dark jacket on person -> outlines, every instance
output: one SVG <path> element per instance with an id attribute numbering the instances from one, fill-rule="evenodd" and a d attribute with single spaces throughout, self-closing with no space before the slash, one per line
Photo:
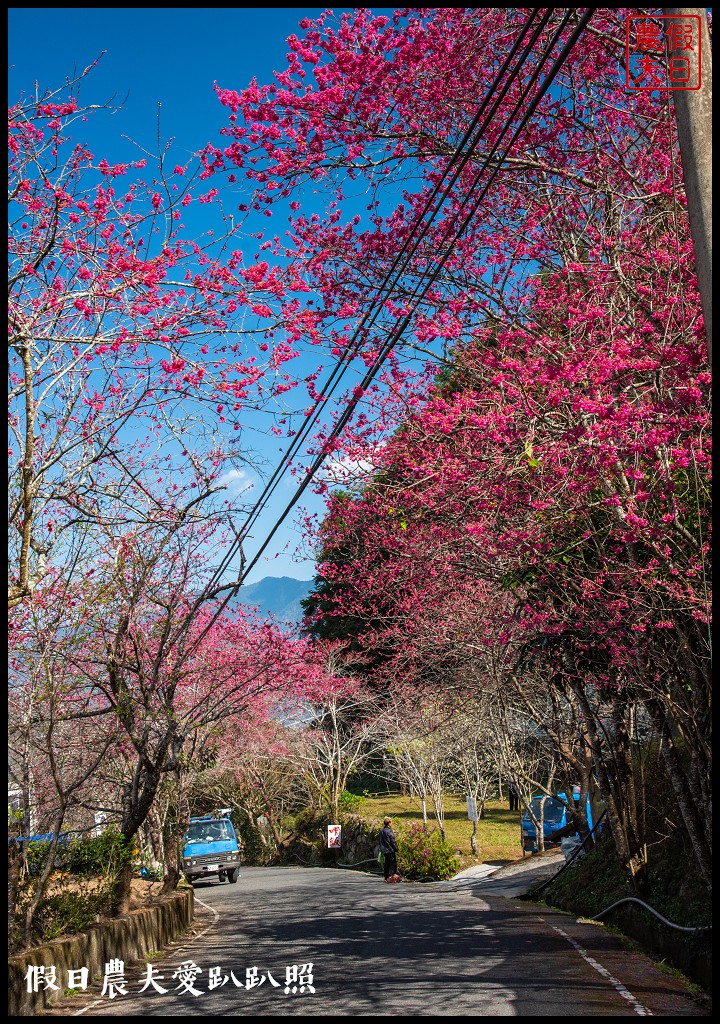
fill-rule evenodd
<path id="1" fill-rule="evenodd" d="M 380 849 L 383 854 L 394 853 L 398 853 L 398 845 L 392 830 L 389 826 L 385 826 L 380 830 L 379 837 L 379 843 Z"/>

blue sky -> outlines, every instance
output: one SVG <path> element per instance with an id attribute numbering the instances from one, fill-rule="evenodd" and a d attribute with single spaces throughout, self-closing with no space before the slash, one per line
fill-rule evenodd
<path id="1" fill-rule="evenodd" d="M 217 141 L 220 128 L 227 123 L 227 113 L 215 96 L 214 83 L 226 88 L 241 89 L 255 76 L 261 84 L 286 65 L 286 38 L 297 31 L 300 19 L 318 17 L 322 8 L 229 9 L 91 8 L 10 8 L 9 13 L 9 101 L 34 91 L 36 81 L 40 90 L 56 88 L 101 57 L 98 64 L 86 80 L 80 97 L 91 103 L 120 105 L 113 115 L 90 119 L 84 139 L 109 161 L 127 159 L 131 148 L 123 135 L 152 150 L 157 142 L 159 103 L 162 140 L 174 138 L 173 151 L 179 161 L 211 140 Z M 314 564 L 293 554 L 301 539 L 293 513 L 247 581 L 252 582 L 267 575 L 284 575 L 307 579 L 313 574 Z M 257 526 L 258 545 L 296 486 L 288 480 Z M 277 438 L 267 441 L 266 456 L 273 466 L 281 456 Z M 322 501 L 306 491 L 300 505 L 321 513 Z M 236 476 L 227 481 L 234 489 L 246 485 L 249 479 Z"/>
<path id="2" fill-rule="evenodd" d="M 297 30 L 300 19 L 320 15 L 321 8 L 238 9 L 82 8 L 10 8 L 9 13 L 9 95 L 12 100 L 20 90 L 31 90 L 37 79 L 41 87 L 59 85 L 75 70 L 80 71 L 106 52 L 85 88 L 87 97 L 99 102 L 114 100 L 123 104 L 105 141 L 118 140 L 123 133 L 149 145 L 157 138 L 157 104 L 161 102 L 163 136 L 175 136 L 178 145 L 193 152 L 216 135 L 220 126 L 227 123 L 227 113 L 215 96 L 213 83 L 232 88 L 242 88 L 255 75 L 260 82 L 270 80 L 273 71 L 285 66 L 286 37 Z"/>

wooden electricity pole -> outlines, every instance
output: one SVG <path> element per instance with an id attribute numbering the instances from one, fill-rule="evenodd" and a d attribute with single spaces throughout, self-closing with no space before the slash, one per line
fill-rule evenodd
<path id="1" fill-rule="evenodd" d="M 707 341 L 708 359 L 711 365 L 712 308 L 712 63 L 706 12 L 706 8 L 664 8 L 662 12 L 687 25 L 690 17 L 699 17 L 700 34 L 698 55 L 699 63 L 700 89 L 673 88 L 672 92 L 688 206 L 689 225 L 693 242 L 696 266 Z M 668 59 L 687 59 L 688 50 L 674 49 L 668 36 Z"/>

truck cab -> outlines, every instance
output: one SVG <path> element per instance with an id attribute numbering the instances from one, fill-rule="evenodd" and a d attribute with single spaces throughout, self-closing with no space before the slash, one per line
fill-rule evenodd
<path id="1" fill-rule="evenodd" d="M 530 802 L 530 810 L 526 809 L 521 821 L 521 841 L 524 854 L 528 852 L 536 852 L 538 848 L 536 827 L 530 812 L 539 821 L 541 817 L 541 807 L 543 800 L 542 814 L 544 842 L 546 846 L 559 841 L 553 838 L 555 834 L 566 828 L 570 821 L 568 796 L 563 792 L 559 792 L 553 796 L 542 794 L 535 795 Z M 594 824 L 590 798 L 588 797 L 586 805 L 586 816 L 589 828 L 592 829 Z M 577 807 L 580 798 L 573 792 L 573 801 Z"/>
<path id="2" fill-rule="evenodd" d="M 188 881 L 192 883 L 198 879 L 217 876 L 219 880 L 226 880 L 231 883 L 236 883 L 239 873 L 240 852 L 238 839 L 227 809 L 221 809 L 211 814 L 190 818 L 189 826 L 183 838 L 183 869 Z"/>

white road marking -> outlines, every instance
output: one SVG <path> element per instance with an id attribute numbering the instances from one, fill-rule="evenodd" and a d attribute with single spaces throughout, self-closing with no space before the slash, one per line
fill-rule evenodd
<path id="1" fill-rule="evenodd" d="M 553 929 L 562 936 L 572 945 L 588 964 L 609 981 L 622 997 L 628 1001 L 638 1015 L 653 1015 L 651 1011 L 640 1003 L 619 980 L 613 977 L 607 969 L 600 964 L 585 951 L 579 944 L 560 928 L 553 925 Z"/>

